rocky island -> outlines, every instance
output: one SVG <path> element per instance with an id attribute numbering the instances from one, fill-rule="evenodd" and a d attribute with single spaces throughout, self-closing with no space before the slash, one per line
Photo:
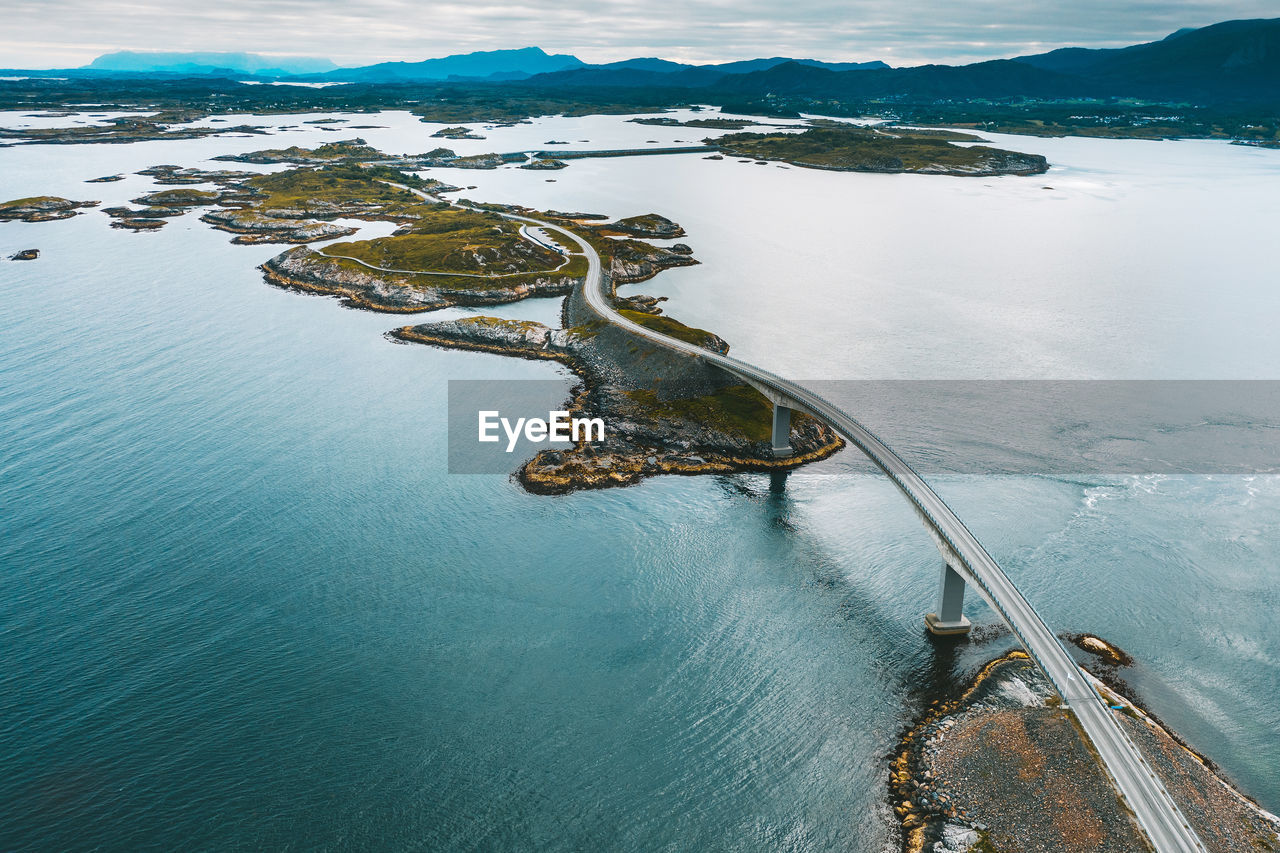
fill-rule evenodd
<path id="1" fill-rule="evenodd" d="M 267 149 L 241 154 L 215 156 L 213 160 L 263 164 L 287 163 L 323 165 L 344 162 L 357 162 L 382 157 L 381 152 L 367 145 L 364 139 L 357 137 L 347 140 L 342 140 L 323 144 L 313 149 L 292 146 L 284 149 Z"/>
<path id="2" fill-rule="evenodd" d="M 0 203 L 0 221 L 12 221 L 17 220 L 31 223 L 67 219 L 79 214 L 81 209 L 99 206 L 100 201 L 76 201 L 54 196 L 35 196 Z"/>
<path id="3" fill-rule="evenodd" d="M 261 127 L 244 125 L 223 127 L 189 126 L 190 122 L 206 117 L 209 113 L 198 110 L 174 109 L 146 115 L 117 117 L 106 119 L 102 123 L 50 128 L 0 128 L 0 145 L 47 144 L 79 144 L 100 143 L 123 144 L 141 141 L 195 139 L 224 134 L 261 134 L 265 132 Z"/>
<path id="4" fill-rule="evenodd" d="M 643 125 L 708 129 L 739 130 L 752 126 L 760 126 L 762 122 L 745 119 L 712 118 L 696 119 L 681 121 L 673 117 L 665 116 L 657 117 L 644 117 L 629 119 L 629 122 Z M 766 125 L 770 126 L 785 126 L 783 125 Z"/>
<path id="5" fill-rule="evenodd" d="M 474 133 L 468 128 L 464 126 L 453 126 L 444 128 L 430 135 L 434 138 L 444 138 L 456 140 L 482 140 L 486 137 Z"/>
<path id="6" fill-rule="evenodd" d="M 704 140 L 705 144 L 717 146 L 727 155 L 759 161 L 779 161 L 802 167 L 843 171 L 936 174 L 960 176 L 1032 175 L 1048 171 L 1048 163 L 1045 157 L 979 145 L 961 146 L 955 142 L 981 142 L 975 135 L 940 130 L 880 129 L 832 122 L 797 133 L 737 133 Z"/>

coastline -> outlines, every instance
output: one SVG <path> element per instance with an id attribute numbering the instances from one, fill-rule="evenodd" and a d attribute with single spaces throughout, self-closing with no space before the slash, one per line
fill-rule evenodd
<path id="1" fill-rule="evenodd" d="M 652 416 L 651 406 L 662 402 L 641 397 L 618 387 L 600 361 L 613 361 L 600 351 L 609 345 L 598 330 L 553 330 L 540 324 L 474 316 L 460 320 L 401 327 L 386 333 L 392 340 L 539 360 L 553 360 L 567 366 L 583 383 L 565 407 L 572 417 L 603 417 L 612 427 L 605 442 L 599 446 L 581 442 L 567 450 L 542 450 L 512 475 L 530 493 L 555 496 L 581 490 L 634 485 L 651 476 L 717 474 L 789 470 L 831 456 L 845 446 L 842 439 L 816 420 L 797 412 L 792 424 L 793 455 L 774 459 L 768 442 L 747 439 L 728 430 L 688 419 Z M 717 391 L 736 391 L 740 386 L 727 385 Z"/>
<path id="2" fill-rule="evenodd" d="M 568 273 L 553 275 L 529 274 L 532 279 L 505 286 L 485 286 L 490 279 L 476 280 L 461 276 L 431 276 L 440 283 L 421 287 L 411 286 L 404 280 L 412 275 L 379 275 L 371 270 L 357 269 L 342 259 L 329 257 L 304 246 L 300 246 L 273 257 L 260 266 L 266 280 L 275 286 L 324 295 L 339 296 L 348 306 L 384 313 L 422 313 L 453 306 L 474 307 L 511 303 L 534 297 L 565 296 L 573 287 L 578 278 Z"/>

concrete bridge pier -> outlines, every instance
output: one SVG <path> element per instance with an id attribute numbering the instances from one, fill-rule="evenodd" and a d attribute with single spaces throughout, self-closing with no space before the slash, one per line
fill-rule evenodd
<path id="1" fill-rule="evenodd" d="M 794 454 L 789 442 L 790 436 L 791 408 L 775 401 L 773 409 L 772 430 L 772 451 L 775 458 L 785 458 Z"/>
<path id="2" fill-rule="evenodd" d="M 972 624 L 963 614 L 963 601 L 965 589 L 965 579 L 948 564 L 943 563 L 939 598 L 936 611 L 926 615 L 925 620 L 927 629 L 936 636 L 956 636 L 968 634 Z"/>

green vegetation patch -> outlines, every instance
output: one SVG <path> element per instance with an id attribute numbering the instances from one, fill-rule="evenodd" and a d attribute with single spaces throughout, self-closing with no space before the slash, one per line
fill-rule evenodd
<path id="1" fill-rule="evenodd" d="M 22 220 L 29 222 L 48 221 L 69 218 L 78 214 L 78 208 L 98 206 L 98 201 L 76 201 L 54 196 L 35 196 L 22 198 L 0 203 L 0 221 Z"/>
<path id="2" fill-rule="evenodd" d="M 417 219 L 393 236 L 333 245 L 324 249 L 327 255 L 355 258 L 373 266 L 389 270 L 462 273 L 477 275 L 501 275 L 552 271 L 563 265 L 564 259 L 559 253 L 520 237 L 518 224 L 492 213 L 460 209 L 443 204 L 419 206 Z"/>
<path id="3" fill-rule="evenodd" d="M 164 207 L 192 207 L 212 204 L 219 199 L 220 194 L 216 192 L 192 189 L 174 189 L 154 192 L 132 200 L 135 204 Z"/>
<path id="4" fill-rule="evenodd" d="M 652 314 L 628 309 L 620 309 L 620 314 L 638 324 L 670 337 L 698 346 L 718 351 L 722 343 L 716 335 L 700 328 L 690 327 L 668 316 Z"/>
<path id="5" fill-rule="evenodd" d="M 648 238 L 668 239 L 685 236 L 685 230 L 676 223 L 656 213 L 651 213 L 619 219 L 604 229 Z"/>
<path id="6" fill-rule="evenodd" d="M 358 160 L 381 159 L 387 156 L 375 148 L 367 145 L 363 139 L 356 138 L 324 144 L 314 149 L 293 146 L 283 149 L 268 149 L 237 155 L 223 155 L 212 159 L 266 164 L 283 162 L 308 163 L 336 162 Z"/>
<path id="7" fill-rule="evenodd" d="M 301 168 L 257 176 L 247 180 L 244 184 L 255 193 L 254 205 L 266 209 L 278 208 L 303 210 L 330 205 L 345 206 L 359 204 L 397 209 L 423 205 L 422 199 L 410 191 L 389 185 L 387 181 L 428 189 L 439 182 L 426 180 L 386 167 L 367 167 L 340 165 L 315 169 Z"/>
<path id="8" fill-rule="evenodd" d="M 726 387 L 711 394 L 697 397 L 667 400 L 659 400 L 654 390 L 637 390 L 628 392 L 629 397 L 655 417 L 690 421 L 704 424 L 729 436 L 738 437 L 754 442 L 770 440 L 772 433 L 772 405 L 762 394 L 745 384 Z"/>
<path id="9" fill-rule="evenodd" d="M 0 212 L 5 212 L 16 209 L 29 209 L 33 208 L 48 209 L 65 209 L 75 206 L 77 202 L 54 196 L 35 196 L 22 198 L 0 203 Z"/>

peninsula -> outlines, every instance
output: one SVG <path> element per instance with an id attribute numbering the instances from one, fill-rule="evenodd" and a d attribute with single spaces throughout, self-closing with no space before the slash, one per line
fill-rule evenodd
<path id="1" fill-rule="evenodd" d="M 616 287 L 648 280 L 665 269 L 697 263 L 688 244 L 661 246 L 650 241 L 685 236 L 684 228 L 657 213 L 612 219 L 597 214 L 530 211 L 520 207 L 447 200 L 457 187 L 355 159 L 385 161 L 383 153 L 335 142 L 338 163 L 301 166 L 267 174 L 205 173 L 168 166 L 146 170 L 173 183 L 206 178 L 218 190 L 170 189 L 134 199 L 144 208 L 120 219 L 122 223 L 144 222 L 195 205 L 209 208 L 200 218 L 243 243 L 306 243 L 354 232 L 335 218 L 393 221 L 398 227 L 390 236 L 313 248 L 298 244 L 262 264 L 265 280 L 280 287 L 340 297 L 348 306 L 389 313 L 420 313 L 451 306 L 485 306 L 540 296 L 566 296 L 562 328 L 481 316 L 401 327 L 389 333 L 396 340 L 562 362 L 584 381 L 568 408 L 576 416 L 607 417 L 611 426 L 607 441 L 540 453 L 517 471 L 518 480 L 531 492 L 552 493 L 630 484 L 655 474 L 694 474 L 789 468 L 828 456 L 844 446 L 839 436 L 818 421 L 798 412 L 790 427 L 791 456 L 776 457 L 771 439 L 771 404 L 760 392 L 693 359 L 637 338 L 594 315 L 575 290 L 585 277 L 587 260 L 512 217 L 533 215 L 572 230 L 604 258 L 616 308 L 639 324 L 722 353 L 729 345 L 711 332 L 686 326 L 663 313 L 657 298 L 616 294 Z M 281 159 L 307 157 L 311 152 L 289 151 Z"/>
<path id="2" fill-rule="evenodd" d="M 1009 853 L 1127 853 L 1152 849 L 1053 688 L 1023 651 L 1011 651 L 987 663 L 959 694 L 932 705 L 902 736 L 889 772 L 889 801 L 900 824 L 902 853 L 962 853 L 966 851 Z M 1280 820 L 1243 795 L 1208 762 L 1167 729 L 1130 694 L 1120 673 L 1134 662 L 1123 650 L 1091 634 L 1071 634 L 1062 638 L 1076 647 L 1081 666 L 1139 749 L 1157 771 L 1210 853 L 1280 851 Z"/>

